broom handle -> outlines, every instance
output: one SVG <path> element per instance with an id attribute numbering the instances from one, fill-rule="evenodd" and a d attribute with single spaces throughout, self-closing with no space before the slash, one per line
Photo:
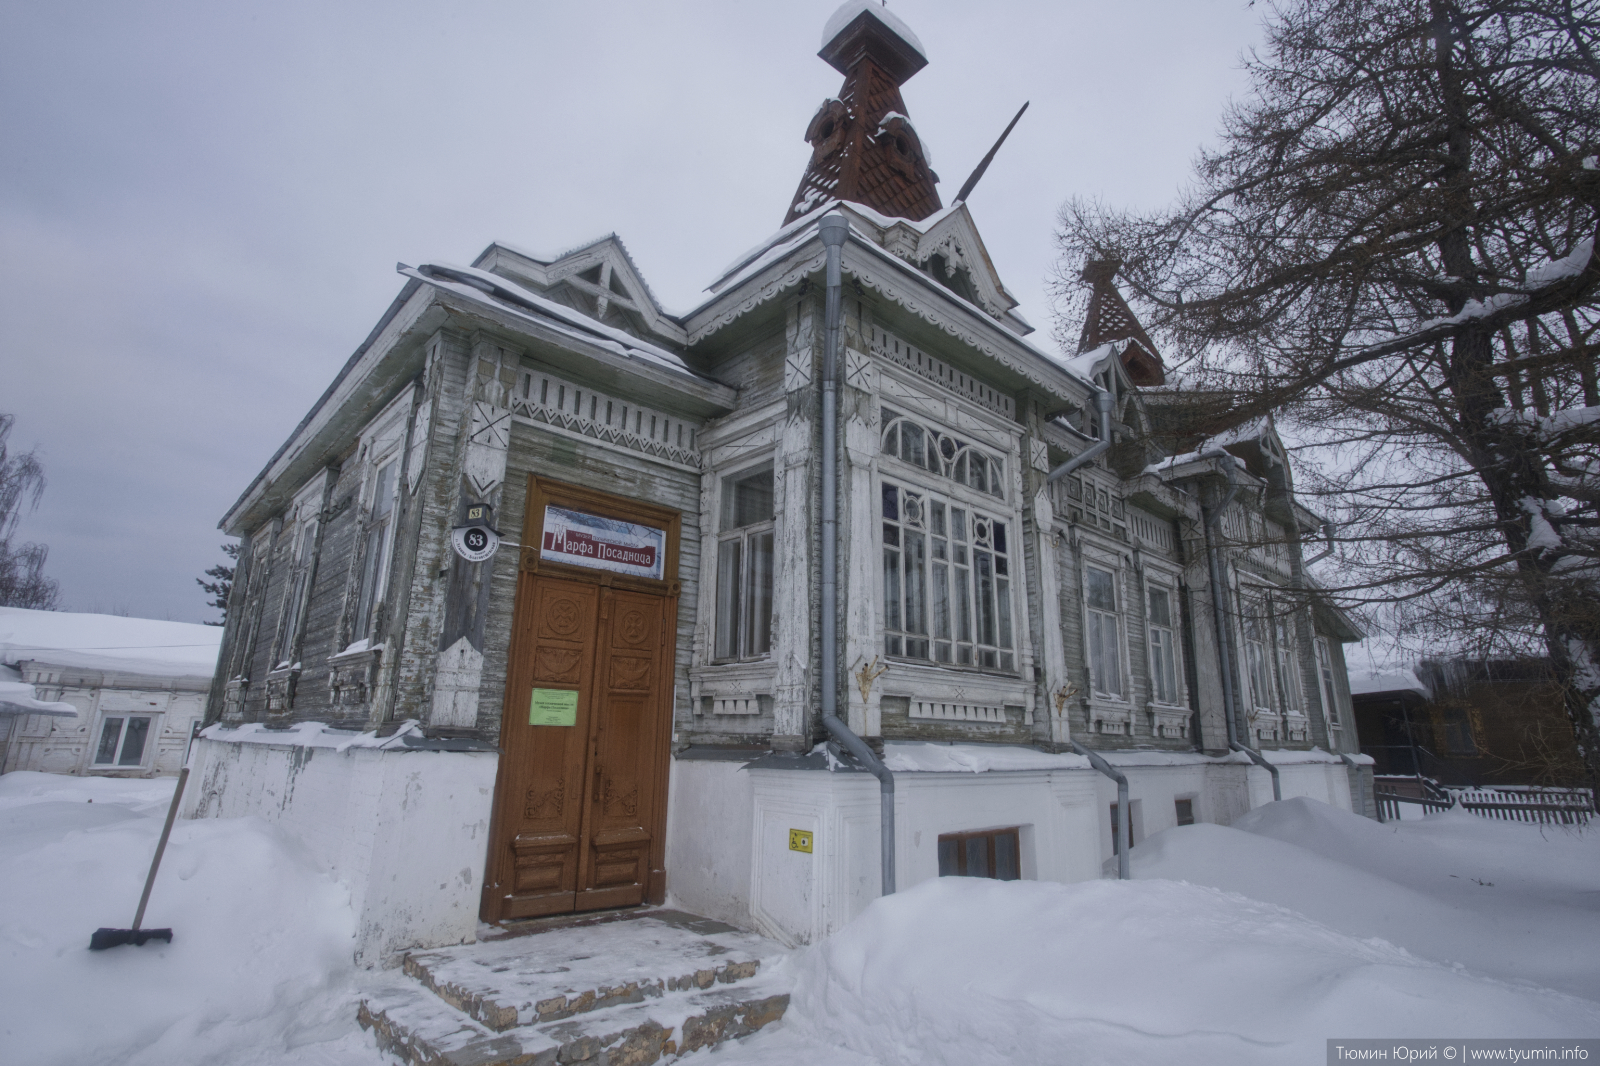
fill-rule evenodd
<path id="1" fill-rule="evenodd" d="M 179 805 L 189 773 L 189 766 L 184 766 L 180 771 L 174 794 L 142 894 L 132 928 L 137 932 L 140 928 L 156 875 L 175 820 Z"/>

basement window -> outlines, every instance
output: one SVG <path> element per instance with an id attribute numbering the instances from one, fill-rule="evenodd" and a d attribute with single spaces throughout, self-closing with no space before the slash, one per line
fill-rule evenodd
<path id="1" fill-rule="evenodd" d="M 1180 826 L 1192 825 L 1195 821 L 1194 812 L 1194 802 L 1192 798 L 1180 798 L 1175 800 L 1176 824 Z"/>
<path id="2" fill-rule="evenodd" d="M 1018 827 L 985 831 L 942 835 L 938 838 L 939 876 L 983 877 L 1007 881 L 1020 879 L 1020 841 Z"/>

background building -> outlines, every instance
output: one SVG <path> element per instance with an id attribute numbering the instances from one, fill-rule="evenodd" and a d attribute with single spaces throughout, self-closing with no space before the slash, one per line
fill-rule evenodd
<path id="1" fill-rule="evenodd" d="M 1362 740 L 1362 750 L 1375 759 L 1375 773 L 1381 776 L 1421 775 L 1449 787 L 1537 786 L 1572 788 L 1588 786 L 1561 692 L 1547 661 L 1529 659 L 1423 661 L 1412 668 L 1355 672 L 1351 679 L 1354 712 Z"/>
<path id="2" fill-rule="evenodd" d="M 22 770 L 115 776 L 174 774 L 181 768 L 192 732 L 202 717 L 222 635 L 221 627 L 104 615 L 0 608 L 0 679 L 31 685 L 38 701 L 72 706 L 77 717 L 65 717 L 60 711 L 0 716 L 0 771 Z"/>

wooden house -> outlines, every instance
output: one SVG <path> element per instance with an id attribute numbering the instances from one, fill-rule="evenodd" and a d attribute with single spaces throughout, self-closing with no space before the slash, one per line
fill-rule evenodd
<path id="1" fill-rule="evenodd" d="M 1183 403 L 1105 267 L 1089 272 L 1095 301 L 1082 352 L 1064 359 L 1033 342 L 964 202 L 944 204 L 898 87 L 927 62 L 913 33 L 883 7 L 851 0 L 829 24 L 821 54 L 846 80 L 804 127 L 813 154 L 781 229 L 733 262 L 688 314 L 665 313 L 614 235 L 549 259 L 494 243 L 469 266 L 407 264 L 397 299 L 221 523 L 243 546 L 188 816 L 264 813 L 296 832 L 353 890 L 366 962 L 408 947 L 471 940 L 477 923 L 663 901 L 797 944 L 827 935 L 885 890 L 948 873 L 1077 881 L 1114 869 L 1114 832 L 1141 837 L 1191 820 L 1225 823 L 1279 791 L 1366 811 L 1370 779 L 1351 723 L 1341 644 L 1359 634 L 1317 599 L 1303 562 L 1323 523 L 1296 502 L 1285 452 L 1269 422 L 1162 451 L 1154 426 Z M 453 548 L 454 533 L 477 520 L 499 533 L 499 551 L 477 563 Z"/>

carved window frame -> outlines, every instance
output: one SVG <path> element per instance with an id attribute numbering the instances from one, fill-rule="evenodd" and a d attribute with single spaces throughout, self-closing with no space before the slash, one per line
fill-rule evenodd
<path id="1" fill-rule="evenodd" d="M 1009 502 L 1007 487 L 1008 471 L 1006 459 L 980 445 L 964 439 L 915 414 L 900 411 L 885 405 L 880 410 L 882 429 L 879 436 L 879 455 L 903 466 L 940 478 L 943 482 L 936 491 L 945 491 L 951 487 L 973 493 L 984 499 L 983 507 L 990 509 Z M 908 429 L 914 436 L 903 436 Z M 996 486 L 997 492 L 986 486 Z M 920 443 L 913 446 L 912 438 Z"/>
<path id="2" fill-rule="evenodd" d="M 1007 455 L 991 441 L 973 440 L 984 432 L 954 430 L 921 406 L 917 397 L 905 396 L 879 404 L 878 448 L 872 466 L 872 507 L 876 545 L 874 602 L 877 617 L 878 645 L 890 659 L 936 668 L 976 673 L 991 677 L 1018 678 L 1028 662 L 1025 554 L 1021 537 L 1024 526 L 1012 463 L 1021 461 L 1014 446 Z M 976 629 L 978 605 L 975 573 L 967 574 L 972 596 L 972 663 L 959 663 L 954 625 L 949 640 L 952 661 L 936 659 L 931 595 L 929 599 L 928 657 L 894 652 L 890 637 L 923 636 L 889 628 L 887 604 L 889 578 L 883 544 L 883 495 L 885 483 L 920 495 L 924 500 L 962 509 L 970 515 L 1006 528 L 1006 575 L 993 574 L 998 609 L 998 577 L 1008 581 L 1006 609 L 995 616 L 996 637 L 1009 630 L 1011 646 L 981 645 Z M 906 424 L 914 425 L 924 433 L 932 450 L 924 449 L 924 462 L 908 461 L 899 447 L 891 447 L 891 432 Z M 976 458 L 984 460 L 984 488 L 973 487 L 971 478 L 957 479 L 963 459 L 969 464 Z M 930 548 L 924 569 L 930 576 L 936 561 Z M 983 666 L 983 654 L 994 653 L 995 666 Z M 994 417 L 991 411 L 980 411 L 977 416 L 986 422 Z M 951 604 L 951 621 L 956 622 L 955 603 Z M 1010 432 L 994 427 L 986 432 Z M 957 592 L 951 577 L 950 592 Z"/>
<path id="3" fill-rule="evenodd" d="M 1175 577 L 1164 570 L 1147 568 L 1144 611 L 1147 639 L 1147 668 L 1150 703 L 1163 708 L 1181 708 L 1187 706 L 1188 695 L 1186 684 L 1182 649 L 1183 635 L 1179 586 Z M 1173 679 L 1171 699 L 1161 699 L 1158 692 L 1155 658 L 1159 643 L 1154 636 L 1159 632 L 1169 638 L 1166 649 L 1170 660 Z M 1168 602 L 1168 624 L 1162 625 L 1156 621 L 1153 606 L 1157 592 L 1165 594 Z"/>
<path id="4" fill-rule="evenodd" d="M 414 387 L 404 390 L 362 430 L 356 461 L 361 464 L 361 484 L 358 497 L 359 533 L 350 562 L 348 642 L 341 655 L 357 649 L 353 646 L 373 637 L 380 607 L 387 595 L 397 541 L 396 531 L 401 509 L 408 419 L 419 390 Z M 387 500 L 379 501 L 380 479 L 391 462 L 393 466 L 393 477 Z M 369 589 L 369 566 L 378 567 Z M 388 508 L 380 514 L 377 506 L 385 502 Z M 376 546 L 372 543 L 374 534 L 382 538 Z"/>
<path id="5" fill-rule="evenodd" d="M 321 511 L 329 472 L 325 468 L 297 492 L 288 511 L 286 550 L 289 556 L 289 566 L 272 654 L 274 672 L 292 668 L 298 661 L 312 593 L 312 586 L 320 541 Z"/>
<path id="6" fill-rule="evenodd" d="M 776 606 L 774 599 L 778 553 L 776 534 L 776 510 L 761 520 L 740 525 L 731 525 L 729 494 L 738 483 L 765 472 L 772 477 L 775 503 L 779 473 L 774 455 L 720 475 L 716 480 L 717 494 L 712 513 L 715 527 L 713 557 L 710 561 L 712 622 L 710 636 L 710 663 L 719 664 L 766 661 L 771 658 Z M 768 609 L 764 649 L 752 650 L 748 628 L 760 590 L 754 587 L 750 562 L 753 557 L 751 548 L 764 538 L 769 545 L 765 595 Z M 724 593 L 725 570 L 730 559 L 736 559 L 733 592 L 738 601 L 732 654 L 724 654 L 723 631 L 727 610 Z"/>
<path id="7" fill-rule="evenodd" d="M 875 483 L 874 515 L 879 547 L 877 554 L 877 603 L 880 644 L 887 658 L 924 665 L 1008 677 L 1019 676 L 1025 634 L 1019 616 L 1018 600 L 1026 595 L 1022 565 L 1021 522 L 1011 509 L 993 506 L 993 499 L 970 489 L 962 495 L 949 490 L 960 485 L 932 487 L 893 468 L 916 469 L 909 464 L 897 461 L 880 466 Z M 912 535 L 926 540 L 918 570 L 924 581 L 923 629 L 891 624 L 900 614 L 890 609 L 890 592 L 901 588 L 896 600 L 906 600 L 898 576 L 904 572 L 904 558 Z M 981 630 L 980 555 L 989 560 L 995 642 L 984 642 Z M 944 567 L 944 590 L 956 600 L 945 603 L 951 625 L 945 636 L 937 630 L 933 586 L 940 567 Z M 950 533 L 940 537 L 934 518 L 941 507 L 947 521 L 953 521 L 952 511 L 964 511 L 963 521 L 974 527 L 967 540 L 959 541 Z M 967 593 L 967 639 L 961 639 L 960 593 Z M 913 497 L 922 513 L 910 517 L 905 508 Z M 888 494 L 895 492 L 895 516 L 886 513 Z M 928 645 L 926 655 L 912 653 L 913 641 Z M 960 662 L 963 646 L 971 653 L 971 662 Z M 948 646 L 949 659 L 937 658 L 941 646 Z M 945 557 L 938 556 L 938 542 L 944 542 Z M 891 583 L 891 552 L 895 579 Z M 964 550 L 968 562 L 958 561 Z M 994 666 L 984 662 L 992 654 Z M 978 532 L 986 522 L 988 533 Z"/>
<path id="8" fill-rule="evenodd" d="M 1342 732 L 1343 719 L 1338 700 L 1334 662 L 1329 638 L 1318 634 L 1313 640 L 1318 672 L 1319 691 L 1323 704 L 1328 728 L 1334 732 Z"/>
<path id="9" fill-rule="evenodd" d="M 1085 544 L 1082 563 L 1078 572 L 1081 594 L 1085 665 L 1089 675 L 1091 701 L 1096 704 L 1113 706 L 1125 713 L 1132 704 L 1127 616 L 1127 583 L 1124 563 L 1120 557 L 1110 552 L 1096 551 L 1092 545 Z M 1115 690 L 1106 684 L 1106 671 L 1096 661 L 1095 633 L 1103 633 L 1108 620 L 1115 628 L 1113 652 L 1117 655 Z M 1090 570 L 1108 574 L 1115 603 L 1110 610 L 1091 604 Z"/>

